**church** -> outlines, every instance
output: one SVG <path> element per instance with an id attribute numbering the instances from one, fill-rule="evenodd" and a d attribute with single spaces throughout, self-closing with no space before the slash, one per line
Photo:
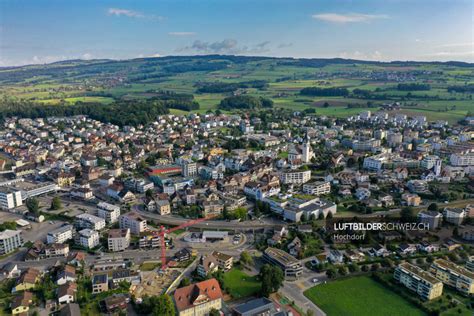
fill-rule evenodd
<path id="1" fill-rule="evenodd" d="M 310 138 L 307 134 L 302 145 L 298 145 L 294 146 L 289 150 L 288 157 L 288 161 L 292 164 L 294 164 L 300 161 L 303 163 L 309 163 L 314 156 L 310 142 Z"/>

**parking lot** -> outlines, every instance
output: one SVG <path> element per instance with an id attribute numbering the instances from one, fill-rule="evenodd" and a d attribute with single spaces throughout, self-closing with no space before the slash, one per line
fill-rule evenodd
<path id="1" fill-rule="evenodd" d="M 55 220 L 54 222 L 49 221 L 45 221 L 41 223 L 34 222 L 28 221 L 30 223 L 31 229 L 24 227 L 26 228 L 17 227 L 22 231 L 22 235 L 25 242 L 27 241 L 31 241 L 33 242 L 37 240 L 45 241 L 47 233 L 57 228 L 58 228 L 64 224 L 64 222 Z M 22 215 L 6 212 L 0 212 L 0 222 L 13 221 L 13 222 L 19 219 L 23 219 Z"/>

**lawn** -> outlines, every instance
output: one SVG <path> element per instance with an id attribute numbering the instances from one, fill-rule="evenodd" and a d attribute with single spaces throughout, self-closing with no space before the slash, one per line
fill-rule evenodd
<path id="1" fill-rule="evenodd" d="M 238 268 L 234 268 L 224 274 L 224 285 L 233 298 L 239 298 L 251 296 L 256 294 L 260 291 L 261 285 L 256 276 L 250 276 Z"/>
<path id="2" fill-rule="evenodd" d="M 333 281 L 326 284 L 318 285 L 303 293 L 325 312 L 329 316 L 340 316 L 391 315 L 415 316 L 427 314 L 412 305 L 397 294 L 392 292 L 366 275 L 365 276 Z"/>
<path id="3" fill-rule="evenodd" d="M 161 263 L 155 262 L 144 262 L 144 263 L 140 265 L 140 270 L 143 271 L 152 271 L 157 268 L 161 265 Z"/>

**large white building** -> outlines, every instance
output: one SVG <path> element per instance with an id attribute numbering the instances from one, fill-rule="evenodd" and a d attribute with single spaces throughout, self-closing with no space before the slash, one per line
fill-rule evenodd
<path id="1" fill-rule="evenodd" d="M 388 162 L 390 157 L 390 155 L 385 153 L 377 155 L 376 155 L 369 157 L 364 158 L 363 167 L 365 169 L 369 170 L 378 171 L 382 170 L 383 166 L 383 164 Z"/>
<path id="2" fill-rule="evenodd" d="M 52 231 L 47 234 L 47 242 L 48 244 L 59 243 L 61 244 L 73 238 L 74 229 L 72 225 L 67 225 L 60 227 L 57 229 Z"/>
<path id="3" fill-rule="evenodd" d="M 293 170 L 289 171 L 288 171 L 281 173 L 280 178 L 281 182 L 284 184 L 303 184 L 307 182 L 311 179 L 311 172 L 310 170 L 306 170 L 302 171 L 298 170 L 295 171 Z"/>
<path id="4" fill-rule="evenodd" d="M 443 289 L 443 283 L 437 279 L 432 275 L 429 272 L 425 271 L 418 267 L 409 263 L 405 262 L 400 264 L 395 270 L 394 275 L 395 280 L 396 280 L 411 290 L 417 293 L 422 299 L 426 300 L 430 300 L 438 297 L 442 295 Z"/>
<path id="5" fill-rule="evenodd" d="M 437 161 L 441 160 L 440 159 L 438 156 L 434 155 L 428 155 L 424 157 L 423 156 L 422 162 L 421 160 L 420 166 L 425 169 L 431 169 L 434 167 L 435 167 Z"/>
<path id="6" fill-rule="evenodd" d="M 12 252 L 16 249 L 22 246 L 23 242 L 21 234 L 21 231 L 17 230 L 6 230 L 2 232 L 0 232 L 0 255 L 2 255 L 7 254 Z"/>
<path id="7" fill-rule="evenodd" d="M 84 213 L 76 216 L 76 220 L 75 220 L 77 227 L 82 228 L 87 228 L 96 230 L 100 230 L 104 228 L 106 224 L 104 219 L 100 217 L 90 214 Z"/>
<path id="8" fill-rule="evenodd" d="M 451 155 L 450 158 L 450 164 L 453 166 L 465 167 L 468 166 L 474 166 L 474 152 L 468 152 L 470 153 L 462 154 L 456 153 Z"/>
<path id="9" fill-rule="evenodd" d="M 81 246 L 90 249 L 95 247 L 99 245 L 99 234 L 97 231 L 90 229 L 84 229 L 78 232 L 78 234 L 77 243 Z"/>
<path id="10" fill-rule="evenodd" d="M 6 187 L 0 187 L 0 208 L 5 209 L 12 209 L 23 204 L 22 201 L 21 191 L 11 189 Z"/>
<path id="11" fill-rule="evenodd" d="M 117 222 L 120 215 L 120 207 L 109 203 L 104 202 L 100 202 L 97 206 L 98 209 L 97 212 L 98 217 L 102 218 L 109 224 Z"/>
<path id="12" fill-rule="evenodd" d="M 182 175 L 185 177 L 194 177 L 197 173 L 197 165 L 195 162 L 186 160 L 182 164 Z"/>
<path id="13" fill-rule="evenodd" d="M 316 182 L 308 183 L 304 184 L 302 189 L 304 193 L 318 196 L 320 195 L 329 194 L 331 191 L 331 186 L 329 181 L 319 181 L 321 182 Z"/>
<path id="14" fill-rule="evenodd" d="M 125 229 L 129 228 L 132 235 L 139 235 L 143 232 L 147 230 L 147 221 L 137 213 L 133 212 L 129 212 L 120 216 L 119 219 L 120 228 Z"/>
<path id="15" fill-rule="evenodd" d="M 109 251 L 115 252 L 122 251 L 128 248 L 130 244 L 130 229 L 126 228 L 128 229 L 113 229 L 109 230 L 108 237 L 108 247 Z"/>

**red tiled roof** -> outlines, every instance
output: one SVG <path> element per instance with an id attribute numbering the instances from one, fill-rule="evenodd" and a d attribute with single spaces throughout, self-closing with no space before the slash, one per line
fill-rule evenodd
<path id="1" fill-rule="evenodd" d="M 178 311 L 182 311 L 193 307 L 209 301 L 212 301 L 223 298 L 223 295 L 221 289 L 217 280 L 213 278 L 208 280 L 197 283 L 181 288 L 177 289 L 174 294 L 174 298 Z"/>

